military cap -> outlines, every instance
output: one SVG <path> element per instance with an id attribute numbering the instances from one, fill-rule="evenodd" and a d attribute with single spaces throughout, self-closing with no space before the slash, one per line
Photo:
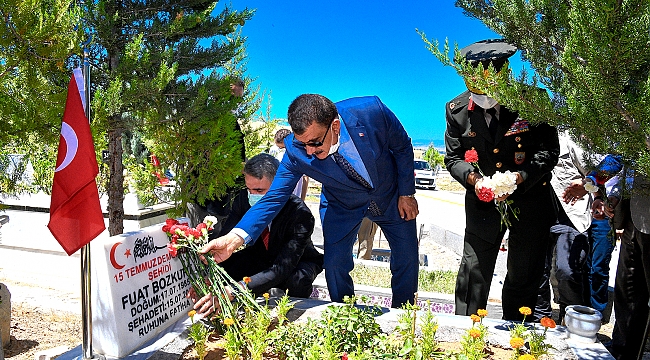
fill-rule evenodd
<path id="1" fill-rule="evenodd" d="M 481 62 L 486 70 L 491 62 L 496 71 L 499 71 L 506 62 L 508 58 L 514 54 L 517 50 L 517 48 L 511 44 L 507 43 L 504 39 L 489 39 L 485 40 L 479 41 L 463 48 L 460 52 L 463 57 L 474 67 L 477 67 Z"/>

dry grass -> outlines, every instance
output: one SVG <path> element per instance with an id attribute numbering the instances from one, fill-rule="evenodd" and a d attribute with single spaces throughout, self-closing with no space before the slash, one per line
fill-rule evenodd
<path id="1" fill-rule="evenodd" d="M 81 315 L 51 310 L 41 310 L 24 303 L 12 303 L 11 334 L 10 346 L 4 350 L 4 358 L 18 360 L 32 360 L 37 352 L 65 345 L 69 350 L 81 344 Z"/>

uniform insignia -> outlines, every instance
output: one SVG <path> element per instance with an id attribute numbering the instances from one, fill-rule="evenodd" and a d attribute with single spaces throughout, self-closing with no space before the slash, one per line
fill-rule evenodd
<path id="1" fill-rule="evenodd" d="M 525 132 L 529 131 L 529 126 L 530 126 L 528 121 L 519 119 L 513 123 L 504 136 L 508 136 Z"/>
<path id="2" fill-rule="evenodd" d="M 518 142 L 522 141 L 521 140 L 521 137 L 517 136 L 516 138 L 515 136 L 515 141 Z"/>
<path id="3" fill-rule="evenodd" d="M 451 102 L 449 105 L 450 110 L 453 110 L 455 108 L 456 104 L 457 103 Z"/>
<path id="4" fill-rule="evenodd" d="M 476 136 L 476 132 L 470 131 L 468 134 L 469 137 L 474 137 Z"/>
<path id="5" fill-rule="evenodd" d="M 514 159 L 516 164 L 519 165 L 523 164 L 523 163 L 525 160 L 525 152 L 515 152 L 514 155 Z"/>

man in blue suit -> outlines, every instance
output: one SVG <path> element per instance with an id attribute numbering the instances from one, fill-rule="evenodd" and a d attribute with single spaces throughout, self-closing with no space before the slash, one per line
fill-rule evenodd
<path id="1" fill-rule="evenodd" d="M 217 262 L 224 261 L 240 246 L 250 246 L 281 209 L 304 174 L 322 183 L 320 212 L 324 238 L 324 268 L 331 299 L 340 303 L 345 295 L 354 295 L 354 285 L 349 273 L 353 268 L 352 250 L 362 219 L 366 217 L 378 224 L 386 234 L 391 250 L 392 289 L 393 293 L 392 306 L 397 307 L 413 302 L 418 280 L 418 249 L 415 219 L 418 213 L 414 182 L 413 151 L 411 141 L 397 117 L 376 97 L 364 97 L 348 99 L 335 104 L 324 96 L 306 93 L 293 100 L 288 111 L 288 117 L 293 133 L 285 139 L 286 151 L 270 190 L 242 219 L 230 233 L 212 241 L 203 249 L 203 253 L 211 253 Z"/>

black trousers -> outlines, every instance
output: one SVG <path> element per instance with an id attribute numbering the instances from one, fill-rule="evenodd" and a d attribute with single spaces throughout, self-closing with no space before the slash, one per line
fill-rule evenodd
<path id="1" fill-rule="evenodd" d="M 531 310 L 535 308 L 540 281 L 542 277 L 548 241 L 548 226 L 533 231 L 529 228 L 522 226 L 513 226 L 510 230 L 507 265 L 507 274 L 503 285 L 502 296 L 503 320 L 522 320 L 524 316 L 519 313 L 519 307 L 529 307 Z M 465 233 L 464 249 L 456 284 L 455 296 L 456 314 L 469 316 L 476 313 L 478 309 L 485 309 L 492 280 L 497 256 L 499 252 L 500 242 L 489 243 L 472 234 Z"/>
<path id="2" fill-rule="evenodd" d="M 624 232 L 621 241 L 614 293 L 614 308 L 616 321 L 613 332 L 611 353 L 616 359 L 623 360 L 640 358 L 645 341 L 645 334 L 649 313 L 650 273 L 650 234 L 646 234 L 639 231 L 628 216 L 624 223 Z"/>

